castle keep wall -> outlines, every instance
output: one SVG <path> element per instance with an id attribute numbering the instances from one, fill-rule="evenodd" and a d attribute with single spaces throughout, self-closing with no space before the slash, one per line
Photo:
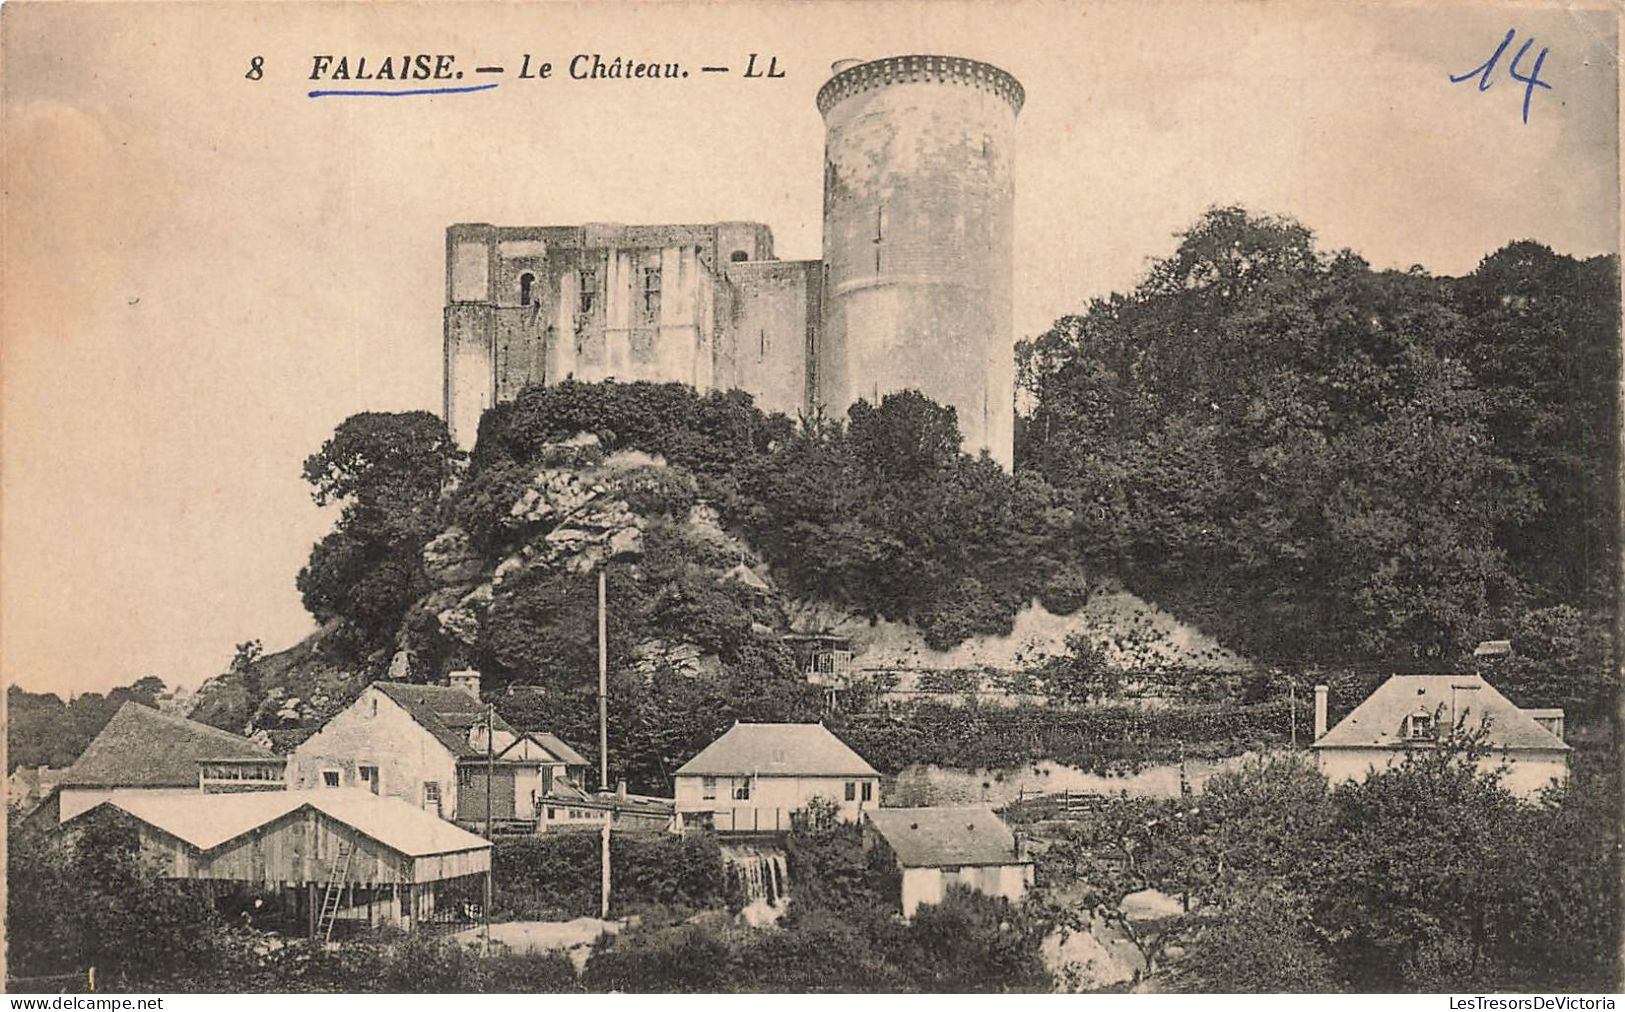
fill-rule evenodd
<path id="1" fill-rule="evenodd" d="M 817 408 L 839 418 L 859 398 L 875 402 L 889 392 L 913 389 L 955 409 L 967 452 L 986 450 L 1006 468 L 1012 465 L 1014 360 L 1012 335 L 1014 135 L 1024 92 L 1014 77 L 985 63 L 945 56 L 903 56 L 840 64 L 817 98 L 826 126 L 823 259 L 816 261 L 775 261 L 771 231 L 760 223 L 506 227 L 464 223 L 448 228 L 444 414 L 459 446 L 471 446 L 483 411 L 529 385 L 575 379 L 686 383 L 698 390 L 743 389 L 764 409 L 794 415 Z"/>
<path id="2" fill-rule="evenodd" d="M 761 409 L 794 417 L 807 411 L 814 398 L 814 375 L 809 367 L 814 351 L 821 290 L 821 261 L 732 262 L 725 265 L 726 285 L 722 287 L 727 311 L 719 314 L 719 339 L 717 345 L 717 387 L 748 391 Z"/>
<path id="3" fill-rule="evenodd" d="M 968 452 L 986 448 L 1004 466 L 1011 466 L 1013 449 L 1013 359 L 1011 322 L 1014 198 L 1012 174 L 1016 117 L 1024 96 L 1014 78 L 989 65 L 948 57 L 910 56 L 871 61 L 839 71 L 818 94 L 826 125 L 824 259 L 828 272 L 818 367 L 820 403 L 840 413 L 859 398 L 875 401 L 888 392 L 912 388 L 955 408 Z"/>

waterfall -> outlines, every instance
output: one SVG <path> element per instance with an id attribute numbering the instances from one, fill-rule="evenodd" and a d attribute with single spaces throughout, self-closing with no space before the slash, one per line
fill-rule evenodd
<path id="1" fill-rule="evenodd" d="M 728 844 L 721 847 L 725 868 L 739 887 L 744 903 L 741 917 L 753 925 L 777 920 L 789 900 L 789 884 L 786 853 L 780 848 L 759 844 Z"/>

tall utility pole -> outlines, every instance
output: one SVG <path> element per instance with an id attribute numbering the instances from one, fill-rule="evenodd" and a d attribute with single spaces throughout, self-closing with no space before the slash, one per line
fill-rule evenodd
<path id="1" fill-rule="evenodd" d="M 1295 680 L 1289 680 L 1289 702 L 1290 724 L 1290 747 L 1295 750 L 1297 741 L 1296 724 Z"/>
<path id="2" fill-rule="evenodd" d="M 598 574 L 598 682 L 600 785 L 601 801 L 605 805 L 601 833 L 601 892 L 600 915 L 604 920 L 608 918 L 611 883 L 610 831 L 612 814 L 610 808 L 612 796 L 610 792 L 607 768 L 607 627 L 606 576 L 601 568 Z"/>
<path id="3" fill-rule="evenodd" d="M 485 836 L 488 841 L 492 839 L 492 802 L 494 778 L 494 703 L 488 703 L 486 728 L 487 748 L 487 764 L 486 768 L 487 778 L 485 788 Z"/>
<path id="4" fill-rule="evenodd" d="M 607 640 L 606 617 L 606 576 L 601 569 L 598 575 L 598 698 L 600 777 L 600 790 L 607 793 L 610 789 L 607 770 Z"/>

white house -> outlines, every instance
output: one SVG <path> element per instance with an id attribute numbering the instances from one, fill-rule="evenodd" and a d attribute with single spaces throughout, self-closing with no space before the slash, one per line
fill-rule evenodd
<path id="1" fill-rule="evenodd" d="M 842 819 L 856 822 L 864 812 L 879 807 L 879 772 L 821 724 L 736 724 L 674 773 L 676 812 L 685 823 L 709 821 L 719 832 L 789 832 L 792 813 L 805 809 L 815 797 L 834 802 Z"/>
<path id="2" fill-rule="evenodd" d="M 491 781 L 490 815 L 493 823 L 528 823 L 538 819 L 538 802 L 566 780 L 571 767 L 586 763 L 571 750 L 561 756 L 543 743 L 548 736 L 517 731 L 498 714 L 493 717 L 489 752 L 486 739 L 489 708 L 480 698 L 478 672 L 457 672 L 448 686 L 379 681 L 368 685 L 355 701 L 297 748 L 288 761 L 288 783 L 291 788 L 355 788 L 397 798 L 463 824 L 485 822 L 487 780 Z"/>
<path id="3" fill-rule="evenodd" d="M 867 812 L 868 842 L 886 847 L 900 873 L 900 908 L 904 917 L 912 917 L 919 905 L 940 903 L 949 887 L 956 884 L 993 896 L 1019 901 L 1034 881 L 1034 862 L 1023 854 L 1011 831 L 990 809 L 981 807 L 931 807 L 923 808 L 885 808 Z"/>
<path id="4" fill-rule="evenodd" d="M 1385 682 L 1331 730 L 1326 730 L 1327 686 L 1316 686 L 1315 739 L 1312 745 L 1319 767 L 1332 784 L 1363 779 L 1371 770 L 1385 768 L 1401 760 L 1409 750 L 1435 747 L 1441 736 L 1460 724 L 1467 730 L 1483 730 L 1490 753 L 1479 761 L 1484 770 L 1506 767 L 1503 783 L 1513 794 L 1531 798 L 1553 782 L 1567 783 L 1570 748 L 1563 740 L 1563 711 L 1559 709 L 1520 709 L 1477 674 L 1447 675 L 1396 675 Z"/>

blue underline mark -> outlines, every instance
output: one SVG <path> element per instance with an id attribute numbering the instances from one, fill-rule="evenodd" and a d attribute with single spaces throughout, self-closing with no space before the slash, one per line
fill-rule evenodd
<path id="1" fill-rule="evenodd" d="M 498 87 L 498 82 L 482 85 L 458 87 L 428 88 L 397 91 L 377 90 L 313 90 L 307 93 L 309 98 L 317 98 L 331 96 L 400 97 L 445 94 L 453 94 L 485 91 Z"/>

